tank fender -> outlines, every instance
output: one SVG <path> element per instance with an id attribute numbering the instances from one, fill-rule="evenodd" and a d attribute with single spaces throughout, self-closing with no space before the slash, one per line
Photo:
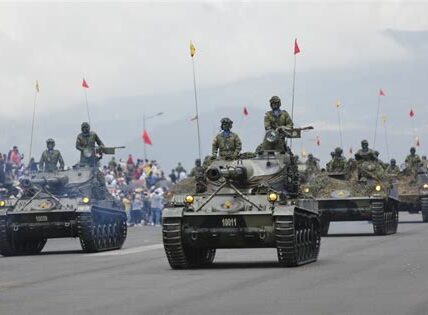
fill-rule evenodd
<path id="1" fill-rule="evenodd" d="M 164 208 L 163 212 L 162 213 L 162 217 L 165 218 L 179 218 L 183 217 L 183 208 L 181 207 L 178 207 L 174 208 Z"/>
<path id="2" fill-rule="evenodd" d="M 288 206 L 279 206 L 275 207 L 274 211 L 273 212 L 273 216 L 292 216 L 294 213 L 296 206 L 292 205 Z"/>

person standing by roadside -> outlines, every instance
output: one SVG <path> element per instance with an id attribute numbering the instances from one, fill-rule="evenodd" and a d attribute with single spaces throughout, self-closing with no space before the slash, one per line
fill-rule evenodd
<path id="1" fill-rule="evenodd" d="M 151 207 L 153 216 L 153 223 L 155 226 L 159 226 L 161 221 L 161 212 L 163 208 L 164 199 L 161 193 L 157 190 L 155 190 L 151 197 Z"/>

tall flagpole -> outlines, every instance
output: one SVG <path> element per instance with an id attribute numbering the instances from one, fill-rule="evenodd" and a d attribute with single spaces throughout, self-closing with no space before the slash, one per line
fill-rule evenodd
<path id="1" fill-rule="evenodd" d="M 294 60 L 293 73 L 292 92 L 292 103 L 291 116 L 291 120 L 294 121 L 294 111 L 295 93 L 295 88 L 296 70 L 296 56 L 299 52 L 300 54 L 300 50 L 297 43 L 297 38 L 295 38 L 294 49 Z M 290 142 L 290 151 L 292 148 L 292 141 L 293 139 L 291 137 Z"/>
<path id="2" fill-rule="evenodd" d="M 35 92 L 33 106 L 32 124 L 31 131 L 30 141 L 29 156 L 29 160 L 31 159 L 32 155 L 33 133 L 34 134 L 35 115 L 36 109 L 37 97 L 39 90 L 39 86 L 38 81 L 36 81 Z"/>
<path id="3" fill-rule="evenodd" d="M 88 119 L 88 123 L 91 124 L 91 120 L 90 115 L 88 101 L 87 92 L 86 88 L 84 88 L 84 92 L 85 96 L 86 106 Z"/>
<path id="4" fill-rule="evenodd" d="M 374 136 L 373 145 L 373 149 L 377 148 L 376 147 L 377 128 L 378 124 L 379 117 L 380 105 L 381 92 L 379 92 L 378 99 L 377 110 L 375 126 Z"/>
<path id="5" fill-rule="evenodd" d="M 192 42 L 190 42 L 190 53 L 192 61 L 193 76 L 194 94 L 195 104 L 196 118 L 197 128 L 198 148 L 198 155 L 200 160 L 202 160 L 201 153 L 200 129 L 199 120 L 199 112 L 198 107 L 197 92 L 196 81 L 195 68 L 194 57 L 196 50 Z"/>
<path id="6" fill-rule="evenodd" d="M 388 161 L 390 160 L 389 147 L 388 139 L 387 128 L 386 122 L 387 120 L 386 116 L 382 117 L 382 118 L 384 130 L 385 145 L 386 149 L 387 157 Z"/>
<path id="7" fill-rule="evenodd" d="M 340 142 L 340 146 L 343 150 L 343 145 L 342 128 L 341 120 L 340 109 L 341 105 L 339 99 L 336 104 L 338 119 L 339 128 Z"/>

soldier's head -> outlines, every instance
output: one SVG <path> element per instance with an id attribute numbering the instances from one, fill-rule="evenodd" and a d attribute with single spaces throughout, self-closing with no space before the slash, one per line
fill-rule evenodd
<path id="1" fill-rule="evenodd" d="M 391 159 L 390 161 L 390 165 L 392 166 L 396 166 L 396 160 L 395 159 Z"/>
<path id="2" fill-rule="evenodd" d="M 415 155 L 416 151 L 415 147 L 411 147 L 410 150 L 411 155 Z"/>
<path id="3" fill-rule="evenodd" d="M 308 154 L 308 160 L 310 160 L 314 159 L 313 154 Z"/>
<path id="4" fill-rule="evenodd" d="M 335 153 L 333 150 L 330 154 L 333 159 L 335 157 Z"/>
<path id="5" fill-rule="evenodd" d="M 50 138 L 46 140 L 46 143 L 48 150 L 53 150 L 55 145 L 55 141 L 51 138 Z"/>
<path id="6" fill-rule="evenodd" d="M 338 147 L 336 147 L 334 152 L 337 157 L 340 157 L 341 156 L 343 152 L 342 148 Z"/>
<path id="7" fill-rule="evenodd" d="M 230 131 L 231 127 L 232 129 L 233 122 L 232 120 L 226 117 L 224 118 L 222 118 L 220 122 L 221 122 L 221 129 L 225 131 Z"/>
<path id="8" fill-rule="evenodd" d="M 83 134 L 89 134 L 90 130 L 90 126 L 89 123 L 85 122 L 84 121 L 81 125 L 81 130 Z"/>
<path id="9" fill-rule="evenodd" d="M 368 141 L 366 140 L 362 140 L 361 142 L 361 146 L 363 150 L 368 150 Z"/>
<path id="10" fill-rule="evenodd" d="M 199 158 L 195 160 L 195 165 L 196 167 L 200 167 L 201 165 L 201 158 L 200 160 Z"/>
<path id="11" fill-rule="evenodd" d="M 273 110 L 277 110 L 279 109 L 281 105 L 281 101 L 279 97 L 277 96 L 272 96 L 270 100 L 270 105 L 272 109 Z"/>

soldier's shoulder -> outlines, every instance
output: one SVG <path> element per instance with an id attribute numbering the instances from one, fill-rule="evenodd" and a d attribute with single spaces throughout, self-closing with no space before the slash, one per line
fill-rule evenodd
<path id="1" fill-rule="evenodd" d="M 236 133 L 234 132 L 231 132 L 231 136 L 236 137 L 240 138 L 238 137 L 240 136 Z"/>

